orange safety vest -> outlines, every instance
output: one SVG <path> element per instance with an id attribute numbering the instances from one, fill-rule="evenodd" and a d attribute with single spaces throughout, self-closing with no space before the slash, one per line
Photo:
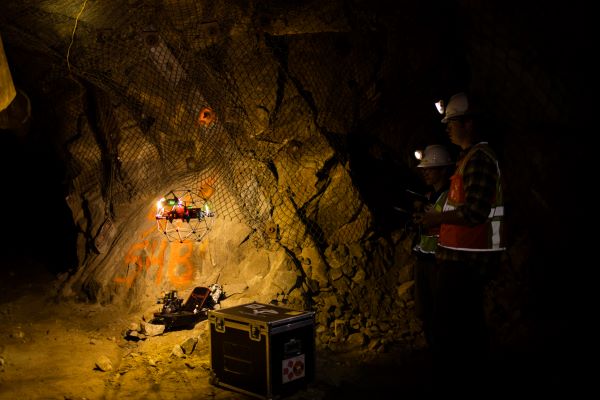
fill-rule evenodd
<path id="1" fill-rule="evenodd" d="M 492 206 L 487 221 L 481 224 L 473 226 L 442 224 L 440 228 L 440 234 L 439 245 L 451 249 L 465 251 L 498 251 L 505 250 L 503 222 L 504 212 L 502 197 L 502 187 L 500 183 L 500 172 L 494 151 L 483 141 L 472 147 L 466 155 L 458 162 L 456 170 L 451 179 L 450 189 L 443 211 L 451 211 L 464 204 L 465 198 L 463 175 L 466 164 L 476 151 L 483 151 L 495 161 L 498 175 L 495 194 L 492 200 Z"/>

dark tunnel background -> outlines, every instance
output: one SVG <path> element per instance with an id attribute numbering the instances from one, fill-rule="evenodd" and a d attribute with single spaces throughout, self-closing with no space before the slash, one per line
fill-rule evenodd
<path id="1" fill-rule="evenodd" d="M 29 94 L 32 110 L 27 133 L 0 130 L 0 147 L 3 153 L 0 160 L 3 177 L 1 188 L 6 207 L 4 216 L 2 249 L 3 261 L 16 270 L 31 268 L 35 270 L 27 275 L 31 278 L 35 271 L 48 272 L 53 275 L 77 268 L 76 243 L 76 231 L 71 212 L 66 203 L 65 198 L 66 193 L 65 166 L 54 140 L 58 128 L 53 111 L 53 107 L 46 103 L 53 100 L 46 97 L 37 97 L 38 93 L 30 87 L 31 83 L 26 77 L 21 78 L 16 70 L 14 81 Z"/>

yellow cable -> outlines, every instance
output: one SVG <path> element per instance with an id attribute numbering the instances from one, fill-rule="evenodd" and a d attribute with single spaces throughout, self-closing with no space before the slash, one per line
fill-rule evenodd
<path id="1" fill-rule="evenodd" d="M 68 48 L 66 59 L 69 72 L 70 73 L 71 73 L 71 69 L 69 60 L 70 52 L 72 46 L 74 41 L 74 38 L 78 23 L 79 19 L 85 8 L 87 1 L 88 0 L 84 0 L 83 4 L 76 18 L 74 27 L 72 33 L 71 37 L 71 41 Z"/>

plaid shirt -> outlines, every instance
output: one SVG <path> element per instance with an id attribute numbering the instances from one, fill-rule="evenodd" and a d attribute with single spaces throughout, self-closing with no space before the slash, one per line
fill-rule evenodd
<path id="1" fill-rule="evenodd" d="M 484 223 L 488 218 L 492 205 L 491 200 L 495 194 L 498 176 L 496 161 L 483 151 L 479 150 L 474 153 L 467 162 L 463 171 L 463 177 L 465 196 L 465 203 L 457 209 L 461 216 L 472 225 Z M 438 246 L 435 257 L 441 260 L 464 261 L 472 261 L 476 262 L 488 259 L 491 252 L 469 251 L 461 251 L 448 249 Z M 468 152 L 470 148 L 462 151 L 460 155 L 461 160 Z"/>

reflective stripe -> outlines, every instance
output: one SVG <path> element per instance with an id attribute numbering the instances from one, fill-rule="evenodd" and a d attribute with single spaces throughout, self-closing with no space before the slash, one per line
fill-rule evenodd
<path id="1" fill-rule="evenodd" d="M 500 217 L 504 216 L 504 208 L 503 206 L 500 206 L 496 207 L 492 207 L 488 216 L 488 218 Z M 457 209 L 458 208 L 447 203 L 444 206 L 443 211 L 452 211 Z"/>
<path id="2" fill-rule="evenodd" d="M 502 251 L 506 250 L 506 247 L 500 247 L 489 249 L 468 248 L 464 248 L 447 246 L 438 243 L 438 246 L 441 247 L 448 249 L 461 251 L 476 252 L 489 252 Z"/>
<path id="3" fill-rule="evenodd" d="M 444 205 L 443 210 L 444 211 L 452 211 L 456 209 L 457 208 L 452 205 L 451 205 L 446 202 Z"/>
<path id="4" fill-rule="evenodd" d="M 426 250 L 422 248 L 418 243 L 413 249 L 413 251 L 418 252 L 424 254 L 435 254 L 435 250 Z"/>
<path id="5" fill-rule="evenodd" d="M 494 220 L 492 222 L 491 220 L 492 234 L 492 248 L 495 249 L 500 247 L 500 239 L 501 241 L 500 234 L 500 225 L 501 225 L 500 221 Z"/>
<path id="6" fill-rule="evenodd" d="M 504 216 L 504 207 L 502 206 L 496 206 L 498 207 L 491 208 L 490 213 L 488 218 L 492 218 L 496 216 Z"/>

